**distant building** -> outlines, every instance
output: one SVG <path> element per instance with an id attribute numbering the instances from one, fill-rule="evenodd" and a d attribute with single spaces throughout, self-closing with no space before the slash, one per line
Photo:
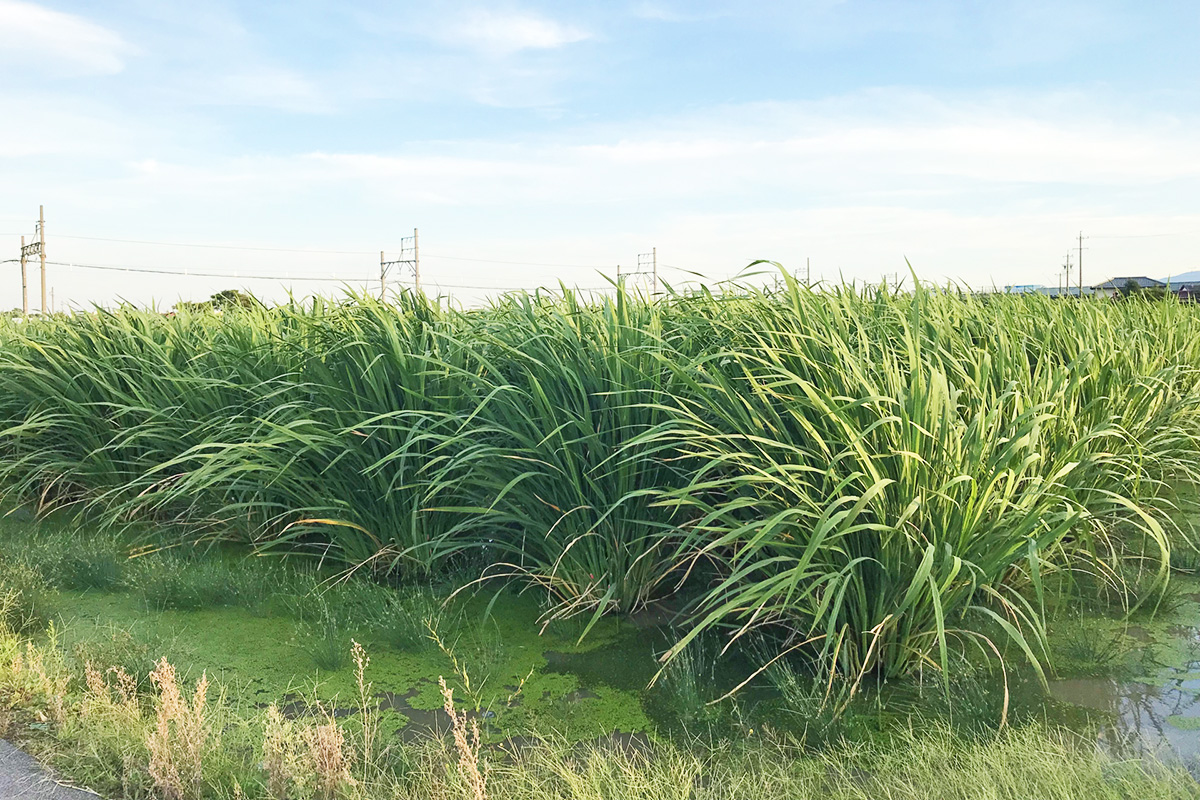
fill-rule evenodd
<path id="1" fill-rule="evenodd" d="M 1102 283 L 1091 287 L 1095 294 L 1110 297 L 1114 297 L 1124 293 L 1131 282 L 1141 290 L 1159 288 L 1166 289 L 1166 284 L 1160 281 L 1143 276 L 1127 276 L 1112 278 Z"/>
<path id="2" fill-rule="evenodd" d="M 1172 282 L 1170 289 L 1178 298 L 1181 302 L 1200 302 L 1200 282 L 1189 282 L 1176 285 Z"/>
<path id="3" fill-rule="evenodd" d="M 1038 293 L 1053 297 L 1079 297 L 1081 293 L 1079 286 L 1073 286 L 1068 288 L 1058 287 L 1043 287 L 1037 290 Z M 1092 287 L 1084 287 L 1082 291 L 1083 296 L 1089 296 L 1094 293 Z"/>
<path id="4" fill-rule="evenodd" d="M 1030 284 L 1024 285 L 1008 285 L 1004 286 L 1004 293 L 1009 294 L 1022 294 L 1035 293 L 1044 288 L 1040 285 Z"/>

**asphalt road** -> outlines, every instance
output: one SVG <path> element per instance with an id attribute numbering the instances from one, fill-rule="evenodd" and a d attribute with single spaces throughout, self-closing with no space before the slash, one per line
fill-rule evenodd
<path id="1" fill-rule="evenodd" d="M 0 740 L 0 800 L 96 800 L 99 796 L 90 792 L 58 784 L 33 758 L 4 740 Z"/>

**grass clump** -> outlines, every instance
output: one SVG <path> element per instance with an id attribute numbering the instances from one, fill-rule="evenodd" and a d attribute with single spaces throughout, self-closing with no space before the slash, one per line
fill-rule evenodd
<path id="1" fill-rule="evenodd" d="M 389 594 L 374 615 L 371 624 L 376 638 L 399 651 L 415 651 L 429 648 L 434 644 L 430 637 L 430 629 L 453 627 L 457 618 L 451 615 L 444 605 L 444 600 L 431 588 L 419 585 L 402 587 Z"/>
<path id="2" fill-rule="evenodd" d="M 56 566 L 56 583 L 62 588 L 70 590 L 88 590 L 111 591 L 121 586 L 124 576 L 125 559 L 111 548 L 104 546 L 104 542 L 94 542 L 77 548 L 73 547 L 64 551 Z"/>
<path id="3" fill-rule="evenodd" d="M 53 617 L 55 608 L 54 591 L 39 571 L 22 561 L 0 563 L 5 576 L 0 586 L 0 628 L 23 634 L 45 629 Z"/>
<path id="4" fill-rule="evenodd" d="M 296 645 L 309 655 L 317 668 L 327 671 L 336 671 L 345 667 L 349 660 L 351 632 L 347 619 L 338 608 L 332 605 L 322 596 L 317 596 L 296 625 Z"/>
<path id="5" fill-rule="evenodd" d="M 404 581 L 429 580 L 457 565 L 481 563 L 485 577 L 535 587 L 549 599 L 548 619 L 579 616 L 589 633 L 603 614 L 627 614 L 678 591 L 698 598 L 672 659 L 710 630 L 802 646 L 813 667 L 850 689 L 909 676 L 933 663 L 945 675 L 959 652 L 975 647 L 1045 665 L 1046 584 L 1058 572 L 1092 568 L 1108 577 L 1143 571 L 1119 589 L 1129 610 L 1157 604 L 1184 526 L 1164 529 L 1171 485 L 1200 481 L 1200 316 L 1177 302 L 1059 302 L 1039 296 L 977 296 L 949 288 L 804 287 L 787 277 L 780 292 L 739 286 L 645 298 L 618 287 L 608 296 L 516 292 L 483 309 L 460 310 L 413 292 L 389 304 L 364 296 L 164 317 L 130 308 L 0 324 L 0 488 L 13 499 L 90 510 L 114 526 L 135 520 L 168 525 L 180 539 L 230 540 Z M 151 608 L 253 604 L 219 568 L 164 563 L 136 575 Z M 78 564 L 66 570 L 82 583 L 106 583 L 108 566 L 91 576 Z"/>
<path id="6" fill-rule="evenodd" d="M 258 612 L 266 611 L 269 604 L 290 581 L 282 568 L 271 569 L 251 568 L 242 560 L 227 559 L 220 556 L 202 556 L 165 553 L 143 557 L 136 573 L 135 586 L 147 608 L 159 611 L 168 610 L 190 611 L 219 607 L 241 607 Z"/>

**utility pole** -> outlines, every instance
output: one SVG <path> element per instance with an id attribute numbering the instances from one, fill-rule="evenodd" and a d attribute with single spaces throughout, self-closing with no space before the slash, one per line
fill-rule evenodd
<path id="1" fill-rule="evenodd" d="M 637 258 L 637 269 L 633 270 L 622 272 L 619 264 L 617 269 L 618 283 L 622 277 L 631 276 L 648 276 L 652 290 L 652 297 L 658 294 L 657 252 L 657 248 L 653 247 L 651 252 L 639 254 Z"/>
<path id="2" fill-rule="evenodd" d="M 41 314 L 47 313 L 47 291 L 45 245 L 44 216 L 44 206 L 39 206 L 39 220 L 37 224 L 37 241 L 26 244 L 24 235 L 21 239 L 22 304 L 23 314 L 27 316 L 28 312 L 27 262 L 32 255 L 40 255 L 42 299 L 41 308 Z"/>
<path id="3" fill-rule="evenodd" d="M 420 292 L 420 277 L 419 254 L 419 247 L 418 230 L 415 226 L 412 239 L 413 243 L 413 264 L 414 284 L 417 291 Z"/>
<path id="4" fill-rule="evenodd" d="M 381 300 L 385 299 L 387 275 L 390 268 L 396 266 L 410 271 L 413 277 L 415 289 L 420 292 L 421 284 L 419 261 L 419 250 L 418 229 L 414 228 L 413 235 L 409 237 L 404 237 L 400 240 L 401 246 L 399 257 L 390 261 L 386 260 L 384 252 L 380 252 L 380 278 Z"/>
<path id="5" fill-rule="evenodd" d="M 810 257 L 806 257 L 806 266 L 805 285 L 806 287 L 811 285 L 811 261 Z"/>
<path id="6" fill-rule="evenodd" d="M 28 316 L 29 311 L 28 304 L 27 269 L 27 260 L 25 238 L 22 234 L 21 239 L 21 254 L 20 261 L 22 294 L 22 317 Z"/>
<path id="7" fill-rule="evenodd" d="M 1079 254 L 1078 259 L 1079 293 L 1081 300 L 1083 296 L 1082 256 L 1083 249 L 1083 242 L 1085 238 L 1082 233 L 1080 230 L 1079 237 L 1079 243 L 1078 248 Z"/>
<path id="8" fill-rule="evenodd" d="M 652 283 L 653 289 L 652 296 L 656 296 L 658 293 L 657 255 L 656 246 L 652 248 Z"/>
<path id="9" fill-rule="evenodd" d="M 39 243 L 39 251 L 41 271 L 41 308 L 44 316 L 47 312 L 47 287 L 46 264 L 45 237 L 44 206 L 39 205 L 39 221 L 38 225 Z"/>
<path id="10" fill-rule="evenodd" d="M 1064 279 L 1065 275 L 1065 283 L 1066 295 L 1069 296 L 1071 263 L 1071 254 L 1068 250 L 1063 267 L 1063 272 L 1060 276 L 1059 280 L 1060 284 L 1060 293 L 1062 292 Z"/>

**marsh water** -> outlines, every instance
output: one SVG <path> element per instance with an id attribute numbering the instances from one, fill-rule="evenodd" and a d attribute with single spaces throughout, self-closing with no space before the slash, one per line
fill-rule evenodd
<path id="1" fill-rule="evenodd" d="M 701 645 L 685 662 L 660 674 L 659 658 L 676 632 L 660 621 L 650 624 L 605 619 L 580 644 L 577 624 L 538 626 L 539 605 L 528 597 L 508 596 L 467 603 L 474 610 L 487 606 L 487 623 L 468 621 L 449 647 L 466 667 L 473 685 L 470 693 L 445 652 L 429 645 L 400 650 L 380 642 L 369 643 L 373 703 L 397 735 L 408 739 L 447 729 L 436 679 L 444 675 L 484 727 L 491 747 L 511 749 L 536 741 L 539 731 L 552 730 L 574 741 L 607 741 L 623 747 L 648 747 L 656 736 L 684 733 L 743 738 L 769 727 L 824 739 L 872 736 L 916 719 L 946 718 L 966 727 L 995 728 L 1002 712 L 1003 685 L 998 674 L 960 679 L 946 698 L 936 681 L 868 687 L 840 719 L 823 712 L 821 693 L 805 693 L 812 680 L 790 675 L 793 692 L 776 676 L 760 676 L 728 702 L 712 703 L 754 670 L 753 654 L 715 659 L 715 647 Z M 1048 675 L 1047 690 L 1009 654 L 1010 721 L 1037 719 L 1073 728 L 1119 758 L 1149 755 L 1182 762 L 1200 777 L 1200 603 L 1196 595 L 1168 614 L 1136 626 L 1120 618 L 1087 617 L 1051 626 L 1052 660 L 1058 671 Z M 166 652 L 189 673 L 206 672 L 231 688 L 230 696 L 259 706 L 276 702 L 290 715 L 325 707 L 339 716 L 355 713 L 352 666 L 319 670 L 288 616 L 234 608 L 150 612 L 129 594 L 62 593 L 63 634 L 69 647 L 121 651 L 117 630 L 133 630 L 134 638 Z"/>
<path id="2" fill-rule="evenodd" d="M 1096 712 L 1098 746 L 1118 756 L 1149 754 L 1165 760 L 1182 760 L 1194 774 L 1200 774 L 1200 607 L 1192 600 L 1172 614 L 1171 622 L 1150 627 L 1129 626 L 1124 633 L 1131 645 L 1126 657 L 1105 675 L 1075 676 L 1050 681 L 1050 696 L 1059 703 Z"/>
<path id="3" fill-rule="evenodd" d="M 59 591 L 54 601 L 61 645 L 75 658 L 143 671 L 157 658 L 167 656 L 187 675 L 207 674 L 220 683 L 229 701 L 254 705 L 279 704 L 285 713 L 300 715 L 320 708 L 339 716 L 358 713 L 352 664 L 322 664 L 318 654 L 329 645 L 348 648 L 351 638 L 367 645 L 372 705 L 395 734 L 408 739 L 447 728 L 437 679 L 442 676 L 485 730 L 489 747 L 519 748 L 547 730 L 570 741 L 606 741 L 625 748 L 650 747 L 656 737 L 679 734 L 742 738 L 773 728 L 799 734 L 816 746 L 822 739 L 870 737 L 895 726 L 939 718 L 974 729 L 995 729 L 1004 713 L 1016 724 L 1030 719 L 1068 726 L 1119 758 L 1150 755 L 1181 762 L 1200 778 L 1200 578 L 1176 577 L 1171 608 L 1151 614 L 1050 614 L 1050 667 L 1045 687 L 1010 649 L 1006 657 L 1010 705 L 1003 707 L 1004 679 L 997 673 L 957 672 L 948 689 L 935 679 L 866 687 L 844 713 L 836 716 L 812 677 L 789 671 L 764 673 L 727 701 L 720 698 L 754 671 L 763 654 L 748 651 L 717 658 L 718 643 L 702 641 L 666 670 L 658 659 L 678 634 L 674 610 L 658 606 L 629 619 L 603 618 L 582 637 L 587 621 L 576 619 L 544 624 L 544 598 L 508 592 L 470 597 L 442 621 L 442 641 L 435 646 L 422 631 L 400 644 L 365 609 L 394 593 L 382 587 L 339 586 L 319 597 L 297 588 L 290 598 L 269 573 L 265 596 L 249 603 L 183 608 L 158 608 L 150 590 L 195 569 L 198 581 L 208 580 L 204 558 L 178 564 L 121 566 L 124 576 L 107 590 Z M 304 615 L 315 602 L 328 607 L 339 624 L 315 629 Z M 0 526 L 18 537 L 33 526 L 10 520 Z"/>

